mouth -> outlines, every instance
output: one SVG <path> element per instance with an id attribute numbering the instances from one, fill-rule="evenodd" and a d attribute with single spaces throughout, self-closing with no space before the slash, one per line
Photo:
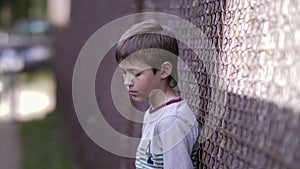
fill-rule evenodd
<path id="1" fill-rule="evenodd" d="M 131 95 L 135 95 L 139 92 L 135 91 L 131 91 L 130 89 L 129 94 Z"/>

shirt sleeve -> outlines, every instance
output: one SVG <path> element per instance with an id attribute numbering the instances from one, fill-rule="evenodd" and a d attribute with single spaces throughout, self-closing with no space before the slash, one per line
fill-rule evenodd
<path id="1" fill-rule="evenodd" d="M 163 159 L 164 169 L 172 169 L 176 168 L 185 169 L 193 169 L 193 163 L 191 159 L 191 155 L 195 144 L 197 142 L 198 132 L 198 123 L 195 121 L 186 121 L 186 120 L 174 117 L 168 117 L 158 122 L 158 130 L 159 138 L 162 144 L 163 154 Z"/>

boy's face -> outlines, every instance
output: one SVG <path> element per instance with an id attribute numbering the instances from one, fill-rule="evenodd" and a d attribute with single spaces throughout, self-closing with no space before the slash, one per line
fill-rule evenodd
<path id="1" fill-rule="evenodd" d="M 124 83 L 130 94 L 133 100 L 138 101 L 143 101 L 149 98 L 150 93 L 155 89 L 159 89 L 160 87 L 161 78 L 158 71 L 155 75 L 154 73 L 151 66 L 148 65 L 142 61 L 136 60 L 132 61 L 134 60 L 129 61 L 123 60 L 119 65 L 119 66 L 122 70 L 123 71 Z"/>

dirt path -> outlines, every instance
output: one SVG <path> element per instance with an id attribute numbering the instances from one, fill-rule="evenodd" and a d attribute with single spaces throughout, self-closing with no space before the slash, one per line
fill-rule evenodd
<path id="1" fill-rule="evenodd" d="M 21 169 L 21 148 L 18 130 L 18 126 L 17 123 L 10 121 L 0 121 L 0 169 Z"/>

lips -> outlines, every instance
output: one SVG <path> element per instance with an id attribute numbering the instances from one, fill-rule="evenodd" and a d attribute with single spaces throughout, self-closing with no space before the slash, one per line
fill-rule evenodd
<path id="1" fill-rule="evenodd" d="M 131 95 L 135 95 L 139 92 L 135 91 L 130 90 L 129 93 Z"/>

